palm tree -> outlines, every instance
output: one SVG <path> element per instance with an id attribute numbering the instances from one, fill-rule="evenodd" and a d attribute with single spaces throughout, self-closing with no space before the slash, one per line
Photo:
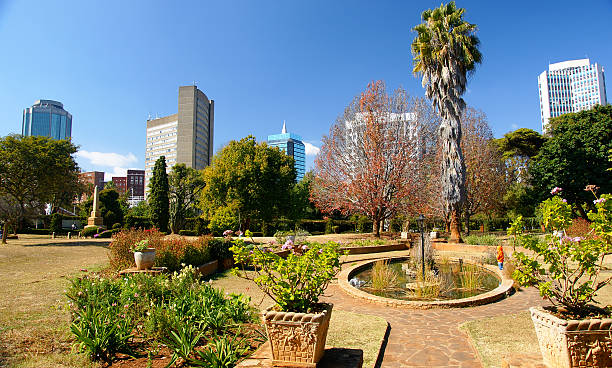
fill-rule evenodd
<path id="1" fill-rule="evenodd" d="M 459 219 L 462 204 L 465 198 L 465 166 L 460 146 L 461 136 L 460 116 L 466 104 L 461 96 L 465 92 L 467 83 L 467 74 L 474 71 L 476 63 L 481 62 L 481 55 L 478 49 L 479 39 L 475 36 L 476 26 L 461 19 L 466 9 L 457 9 L 454 0 L 447 4 L 432 10 L 427 10 L 422 13 L 423 22 L 413 29 L 418 33 L 411 45 L 414 61 L 413 74 L 422 75 L 422 84 L 426 89 L 426 96 L 432 100 L 433 107 L 437 110 L 442 119 L 439 131 L 442 145 L 443 157 L 441 165 L 442 173 L 442 188 L 446 211 L 451 217 L 451 241 L 461 242 Z"/>

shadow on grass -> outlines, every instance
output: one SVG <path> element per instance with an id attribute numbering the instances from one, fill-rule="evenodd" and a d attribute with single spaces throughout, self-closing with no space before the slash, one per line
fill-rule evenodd
<path id="1" fill-rule="evenodd" d="M 110 238 L 108 241 L 104 241 L 82 240 L 69 241 L 61 242 L 57 242 L 51 241 L 47 243 L 29 244 L 24 244 L 23 247 L 47 247 L 52 246 L 63 247 L 86 246 L 93 246 L 107 248 L 111 242 Z"/>

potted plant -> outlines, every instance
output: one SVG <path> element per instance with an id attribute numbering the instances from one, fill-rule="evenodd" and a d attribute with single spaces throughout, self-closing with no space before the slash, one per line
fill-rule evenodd
<path id="1" fill-rule="evenodd" d="M 514 276 L 521 284 L 536 286 L 542 296 L 553 304 L 547 307 L 530 309 L 544 362 L 551 367 L 612 367 L 612 321 L 608 308 L 601 308 L 593 305 L 598 290 L 610 283 L 612 277 L 600 277 L 604 256 L 612 251 L 612 195 L 606 194 L 594 200 L 596 210 L 589 212 L 588 216 L 591 222 L 589 233 L 583 237 L 568 237 L 565 231 L 572 224 L 571 205 L 559 196 L 562 188 L 556 188 L 552 190 L 553 197 L 543 202 L 540 207 L 543 221 L 547 231 L 554 232 L 546 234 L 544 243 L 533 236 L 518 234 L 522 247 L 531 251 L 528 255 L 517 251 L 515 255 L 517 262 Z M 586 188 L 595 194 L 596 189 L 593 185 Z"/>
<path id="2" fill-rule="evenodd" d="M 149 248 L 149 239 L 145 239 L 138 242 L 130 248 L 134 254 L 134 259 L 138 270 L 143 270 L 150 269 L 153 267 L 155 259 L 155 248 Z"/>
<path id="3" fill-rule="evenodd" d="M 273 366 L 288 366 L 315 367 L 323 355 L 332 309 L 332 304 L 319 303 L 319 299 L 329 283 L 340 270 L 340 258 L 339 244 L 332 242 L 324 244 L 313 243 L 295 244 L 288 239 L 281 249 L 291 251 L 285 259 L 265 247 L 246 243 L 241 239 L 236 239 L 230 249 L 234 254 L 235 263 L 243 266 L 242 272 L 235 267 L 234 271 L 238 276 L 254 281 L 264 293 L 274 300 L 275 305 L 263 311 L 262 318 L 271 345 Z M 244 272 L 244 267 L 247 263 L 255 269 L 253 273 Z M 248 230 L 246 236 L 252 237 Z"/>

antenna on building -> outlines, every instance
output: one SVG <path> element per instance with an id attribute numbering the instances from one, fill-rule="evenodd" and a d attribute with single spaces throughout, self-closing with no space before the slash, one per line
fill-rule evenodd
<path id="1" fill-rule="evenodd" d="M 286 123 L 284 119 L 283 122 L 282 132 L 280 133 L 284 134 L 287 133 L 286 127 Z"/>

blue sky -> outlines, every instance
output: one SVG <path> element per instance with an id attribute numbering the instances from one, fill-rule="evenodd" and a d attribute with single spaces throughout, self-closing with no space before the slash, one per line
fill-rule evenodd
<path id="1" fill-rule="evenodd" d="M 305 142 L 316 147 L 345 106 L 372 80 L 383 79 L 391 90 L 401 85 L 416 97 L 424 94 L 419 78 L 413 77 L 410 44 L 415 35 L 410 29 L 419 23 L 422 10 L 438 6 L 441 1 L 254 1 L 48 1 L 0 1 L 0 136 L 21 132 L 22 111 L 39 99 L 60 100 L 73 116 L 73 141 L 80 146 L 79 164 L 84 169 L 120 174 L 127 168 L 144 168 L 145 118 L 177 113 L 178 86 L 196 83 L 215 103 L 215 149 L 230 141 L 251 134 L 263 141 L 268 134 L 279 133 L 284 119 L 289 130 L 302 136 Z M 468 104 L 485 112 L 496 137 L 522 126 L 540 131 L 537 77 L 552 62 L 588 57 L 606 67 L 612 68 L 611 28 L 612 0 L 595 0 L 587 2 L 561 1 L 458 1 L 457 5 L 467 9 L 465 19 L 478 25 L 483 61 L 470 81 L 465 98 Z M 307 165 L 312 166 L 313 155 L 308 155 Z"/>

